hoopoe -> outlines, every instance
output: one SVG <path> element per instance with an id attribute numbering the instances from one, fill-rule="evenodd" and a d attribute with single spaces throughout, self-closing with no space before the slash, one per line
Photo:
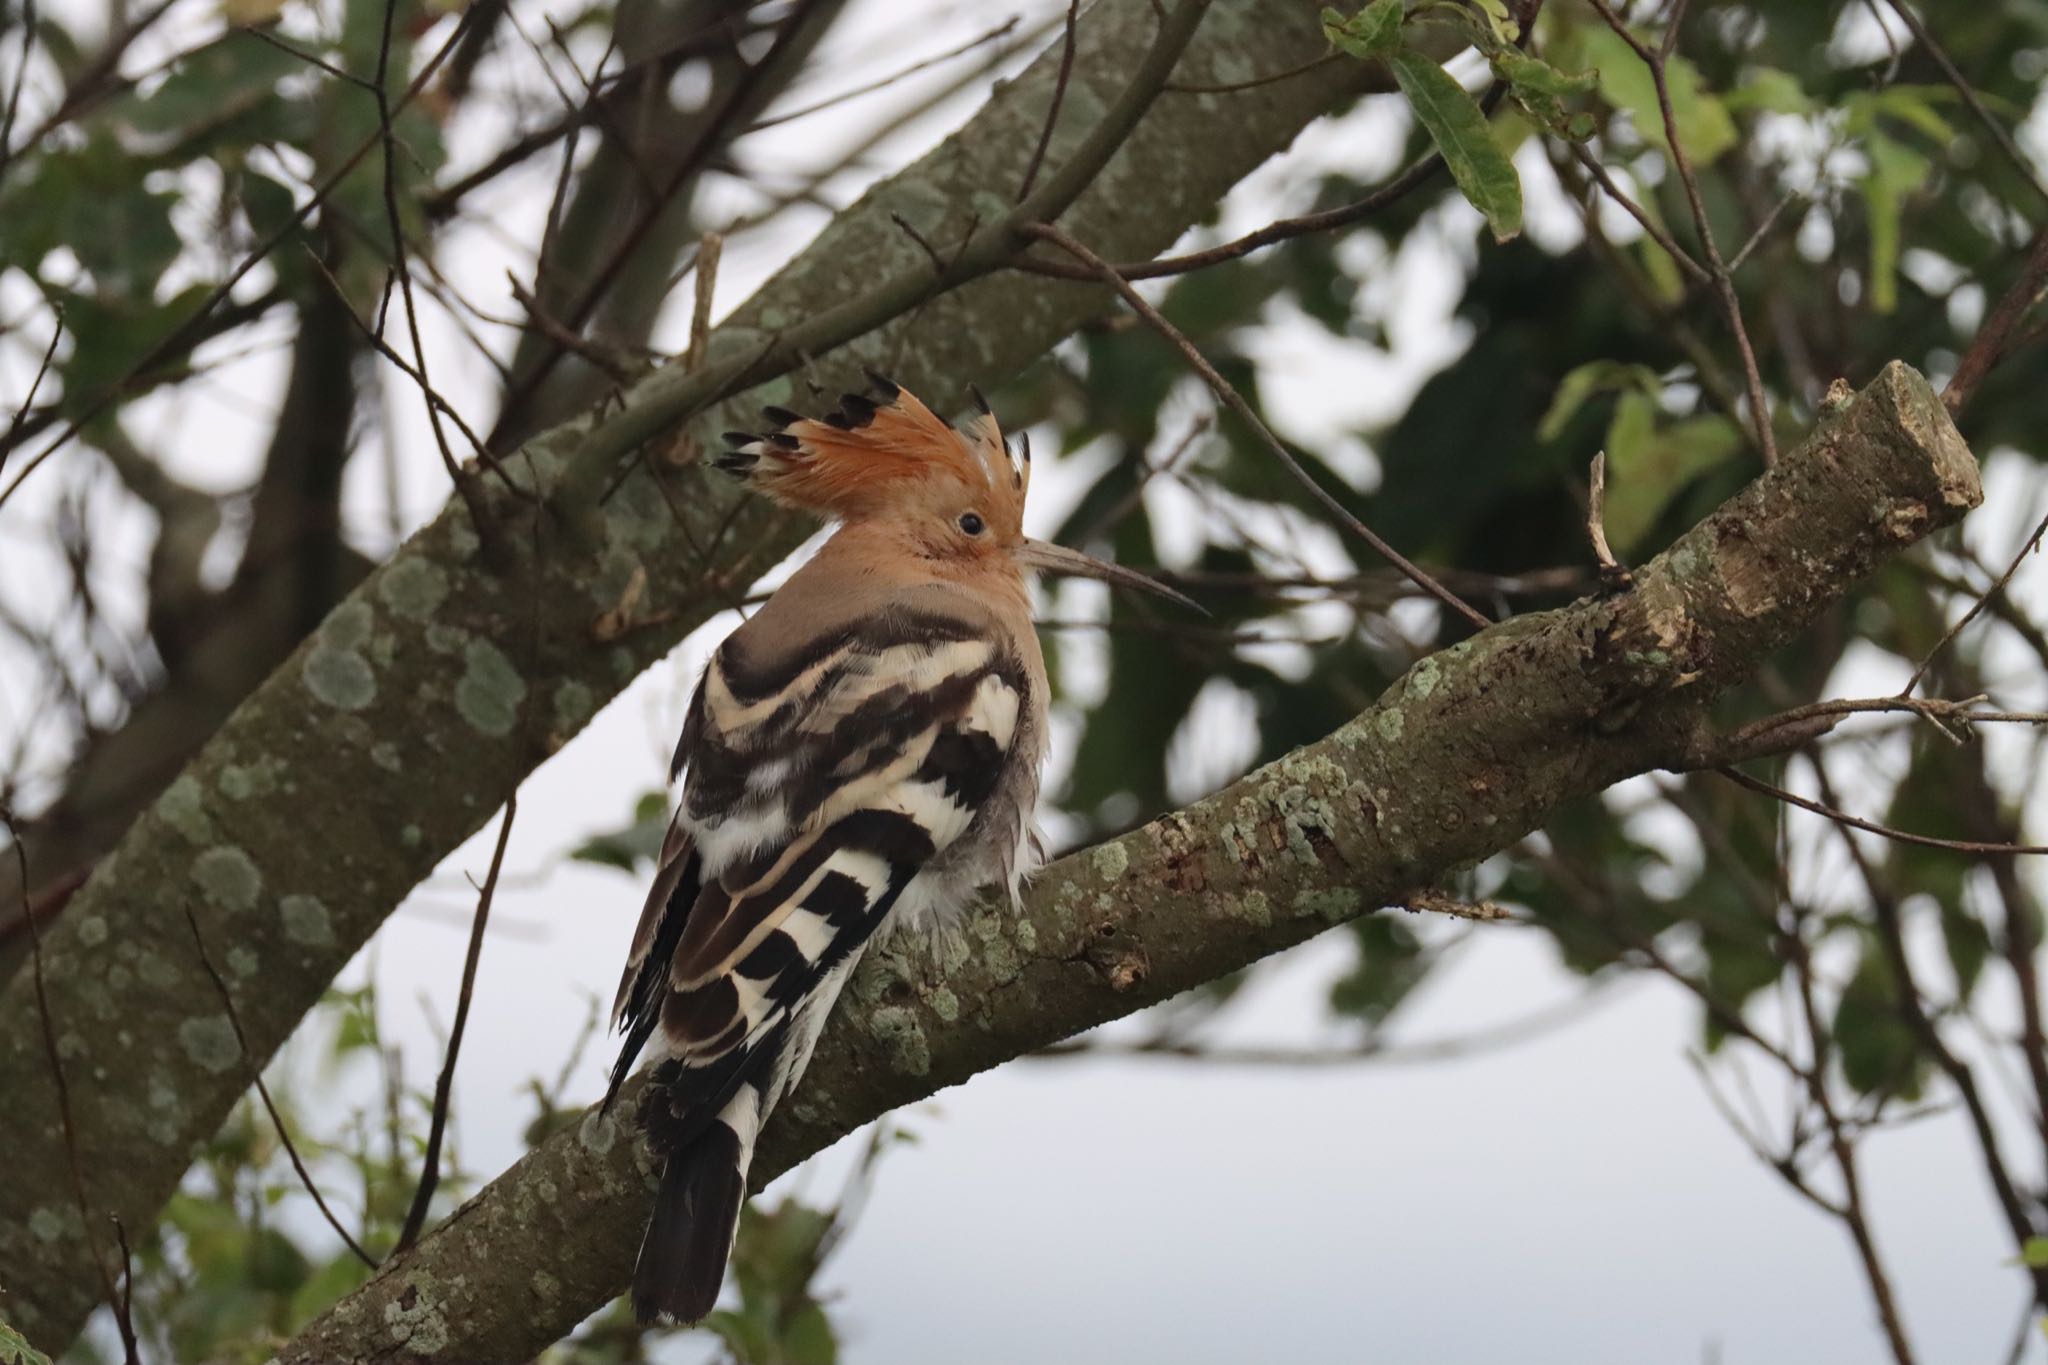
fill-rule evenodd
<path id="1" fill-rule="evenodd" d="M 988 406 L 958 431 L 894 383 L 870 372 L 872 387 L 820 421 L 769 407 L 770 433 L 732 433 L 717 465 L 779 502 L 837 522 L 819 552 L 715 651 L 689 706 L 669 779 L 688 771 L 613 1007 L 624 1041 L 605 1101 L 607 1107 L 650 1038 L 660 1050 L 640 1119 L 665 1168 L 635 1269 L 633 1295 L 639 1319 L 701 1320 L 714 1306 L 735 1233 L 756 1138 L 771 1110 L 797 1086 L 834 1001 L 865 948 L 893 923 L 949 910 L 991 883 L 1016 891 L 1037 851 L 1031 822 L 1047 743 L 1047 681 L 1026 587 L 1030 570 L 1083 574 L 1184 599 L 1141 575 L 1021 533 L 1030 472 L 1028 440 L 1014 459 Z"/>

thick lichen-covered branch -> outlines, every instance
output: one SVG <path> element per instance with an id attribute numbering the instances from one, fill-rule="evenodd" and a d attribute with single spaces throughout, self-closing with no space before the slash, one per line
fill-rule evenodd
<path id="1" fill-rule="evenodd" d="M 693 417 L 681 431 L 640 448 L 572 535 L 489 480 L 478 484 L 490 524 L 477 526 L 457 501 L 365 582 L 239 710 L 98 867 L 42 943 L 57 1050 L 68 1072 L 89 1210 L 77 1206 L 32 984 L 20 973 L 0 993 L 0 1146 L 10 1161 L 0 1192 L 0 1274 L 14 1319 L 38 1344 L 58 1348 L 76 1331 L 107 1280 L 91 1259 L 113 1257 L 109 1214 L 132 1232 L 152 1224 L 185 1168 L 245 1087 L 249 1062 L 267 1059 L 402 897 L 499 807 L 520 778 L 576 733 L 603 704 L 801 540 L 810 526 L 701 476 L 691 450 L 763 403 L 800 401 L 798 377 L 785 376 Z M 761 353 L 781 333 L 929 260 L 900 221 L 943 252 L 1009 210 L 1049 106 L 1057 53 L 1004 86 L 956 136 L 847 210 L 713 335 L 706 364 L 722 367 Z M 1112 257 L 1144 258 L 1170 245 L 1238 179 L 1370 79 L 1355 63 L 1330 63 L 1234 94 L 1164 94 L 1060 221 Z M 821 358 L 801 376 L 833 390 L 854 385 L 864 364 L 886 369 L 942 405 L 1019 369 L 1111 303 L 1103 290 L 1006 273 L 948 292 Z M 1301 66 L 1325 50 L 1313 9 L 1274 0 L 1215 0 L 1175 73 L 1187 85 L 1228 85 Z M 1089 11 L 1047 166 L 1064 165 L 1114 106 L 1160 29 L 1149 0 L 1111 0 Z M 516 480 L 550 489 L 594 429 L 644 407 L 674 416 L 677 379 L 658 372 L 587 422 L 540 435 L 504 462 Z M 254 1058 L 245 1058 L 190 939 L 188 907 L 221 964 Z"/>
<path id="2" fill-rule="evenodd" d="M 1689 766 L 1712 747 L 1707 709 L 1883 560 L 1958 518 L 1981 499 L 1975 464 L 1939 400 L 1916 372 L 1894 363 L 1795 451 L 1636 574 L 1630 592 L 1505 622 L 1418 664 L 1373 706 L 1330 736 L 1126 837 L 1056 863 L 1030 885 L 1023 916 L 993 905 L 972 916 L 959 940 L 936 949 L 905 943 L 864 963 L 828 1030 L 803 1090 L 769 1127 L 755 1175 L 764 1181 L 881 1113 L 1069 1035 L 1219 977 L 1510 846 L 1562 806 L 1636 773 Z M 652 1187 L 641 1145 L 616 1122 L 593 1114 L 517 1163 L 403 1258 L 323 1317 L 282 1354 L 285 1362 L 526 1359 L 624 1286 Z"/>

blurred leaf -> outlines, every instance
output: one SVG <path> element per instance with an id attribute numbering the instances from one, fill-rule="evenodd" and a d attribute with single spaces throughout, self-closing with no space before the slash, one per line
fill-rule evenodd
<path id="1" fill-rule="evenodd" d="M 1589 139 L 1595 129 L 1589 115 L 1567 109 L 1564 101 L 1586 94 L 1596 86 L 1597 76 L 1595 72 L 1567 73 L 1511 45 L 1496 45 L 1487 51 L 1488 60 L 1498 78 L 1508 82 L 1515 102 L 1549 132 L 1579 143 Z"/>
<path id="2" fill-rule="evenodd" d="M 1870 172 L 1859 180 L 1868 212 L 1870 240 L 1870 304 L 1878 314 L 1890 314 L 1897 306 L 1897 270 L 1900 251 L 1901 208 L 1903 201 L 1925 183 L 1932 168 L 1928 159 L 1882 133 L 1871 133 L 1863 145 L 1870 162 Z"/>
<path id="3" fill-rule="evenodd" d="M 1354 920 L 1348 928 L 1359 954 L 1352 968 L 1332 985 L 1330 1003 L 1334 1013 L 1359 1019 L 1371 1026 L 1380 1026 L 1426 977 L 1430 963 L 1406 916 L 1394 911 Z"/>
<path id="4" fill-rule="evenodd" d="M 1668 151 L 1668 139 L 1653 77 L 1647 64 L 1617 34 L 1600 25 L 1587 25 L 1578 35 L 1586 59 L 1597 69 L 1600 89 L 1611 104 L 1628 112 L 1645 140 Z M 1666 64 L 1666 78 L 1677 133 L 1694 167 L 1709 166 L 1738 141 L 1739 134 L 1724 104 L 1705 89 L 1697 68 L 1686 57 L 1673 55 Z"/>
<path id="5" fill-rule="evenodd" d="M 373 1272 L 350 1252 L 342 1250 L 303 1278 L 293 1293 L 286 1314 L 284 1331 L 296 1332 L 338 1301 L 364 1284 Z"/>
<path id="6" fill-rule="evenodd" d="M 1595 394 L 1613 391 L 1637 392 L 1652 398 L 1662 392 L 1658 376 L 1645 365 L 1602 359 L 1579 366 L 1568 372 L 1557 387 L 1556 394 L 1537 427 L 1538 440 L 1555 440 L 1583 404 Z"/>
<path id="7" fill-rule="evenodd" d="M 1817 104 L 1802 89 L 1796 75 L 1774 67 L 1753 65 L 1746 68 L 1742 84 L 1722 97 L 1724 105 L 1731 110 L 1753 110 L 1792 115 L 1813 113 Z"/>
<path id="8" fill-rule="evenodd" d="M 275 99 L 276 84 L 289 75 L 311 69 L 307 63 L 245 29 L 236 29 L 182 57 L 166 79 L 146 97 L 130 100 L 118 109 L 121 120 L 138 133 L 150 135 L 161 145 L 188 140 L 202 130 L 217 127 L 230 117 L 253 110 Z M 240 3 L 260 3 L 264 0 L 236 0 Z"/>
<path id="9" fill-rule="evenodd" d="M 1956 978 L 1959 1002 L 1969 1000 L 1994 947 L 1988 927 L 1966 905 L 1966 881 L 1975 861 L 1964 855 L 1916 844 L 1889 841 L 1884 848 L 1884 873 L 1901 898 L 1924 894 L 1937 904 L 1945 951 Z M 1925 732 L 1917 737 L 1912 762 L 1894 794 L 1884 819 L 1895 827 L 1936 838 L 1967 841 L 1982 834 L 1966 820 L 1960 797 L 1966 783 L 1982 783 L 1981 774 L 1969 774 L 1964 765 L 1978 762 L 1975 751 L 1962 750 Z"/>
<path id="10" fill-rule="evenodd" d="M 1653 399 L 1640 392 L 1626 392 L 1619 398 L 1608 431 L 1606 449 L 1609 471 L 1605 509 L 1607 534 L 1618 555 L 1639 549 L 1667 506 L 1693 478 L 1728 461 L 1743 449 L 1742 435 L 1727 418 L 1716 415 L 1662 422 Z"/>
<path id="11" fill-rule="evenodd" d="M 643 863 L 651 864 L 658 858 L 670 822 L 667 791 L 658 789 L 645 793 L 636 800 L 631 822 L 617 830 L 592 836 L 569 854 L 572 859 L 615 867 L 631 873 Z"/>
<path id="12" fill-rule="evenodd" d="M 247 1252 L 248 1280 L 253 1287 L 267 1292 L 291 1294 L 306 1282 L 312 1268 L 304 1254 L 288 1236 L 274 1228 L 261 1226 L 252 1233 Z"/>
<path id="13" fill-rule="evenodd" d="M 1854 1089 L 1866 1094 L 1884 1093 L 1908 1101 L 1919 1099 L 1925 1060 L 1911 1031 L 1901 1015 L 1892 974 L 1874 943 L 1869 943 L 1837 1005 L 1831 1025 L 1845 1079 Z"/>
<path id="14" fill-rule="evenodd" d="M 1348 19 L 1335 10 L 1326 7 L 1320 15 L 1324 34 L 1333 47 L 1353 57 L 1371 59 L 1389 56 L 1398 45 L 1404 10 L 1402 0 L 1373 0 L 1363 9 Z"/>
<path id="15" fill-rule="evenodd" d="M 1486 219 L 1497 242 L 1509 241 L 1521 231 L 1522 197 L 1518 173 L 1495 139 L 1478 104 L 1448 72 L 1426 55 L 1403 50 L 1389 59 L 1396 80 L 1418 119 L 1441 154 L 1461 192 Z"/>
<path id="16" fill-rule="evenodd" d="M 2029 1237 L 2024 1243 L 2016 1263 L 2033 1268 L 2048 1266 L 2048 1237 Z"/>

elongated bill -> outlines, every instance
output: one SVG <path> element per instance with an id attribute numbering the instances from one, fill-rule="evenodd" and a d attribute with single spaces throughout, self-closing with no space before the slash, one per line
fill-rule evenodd
<path id="1" fill-rule="evenodd" d="M 1179 592 L 1137 571 L 1056 544 L 1027 538 L 1016 552 L 1018 560 L 1029 567 L 1046 572 L 1094 578 L 1115 585 L 1149 592 L 1203 615 L 1209 615 L 1204 608 Z"/>

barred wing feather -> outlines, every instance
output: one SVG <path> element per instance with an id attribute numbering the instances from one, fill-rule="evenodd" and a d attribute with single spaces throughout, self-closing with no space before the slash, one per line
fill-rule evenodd
<path id="1" fill-rule="evenodd" d="M 975 829 L 1010 761 L 1028 684 L 1020 661 L 976 621 L 940 613 L 897 610 L 855 621 L 768 665 L 755 664 L 738 635 L 714 656 L 691 707 L 676 762 L 689 776 L 614 1009 L 627 1038 L 611 1082 L 613 1095 L 642 1047 L 657 1038 L 662 1053 L 641 1115 L 652 1144 L 666 1159 L 663 1185 L 634 1280 L 640 1313 L 700 1318 L 716 1299 L 758 1127 L 799 1078 L 847 973 L 914 878 Z"/>

